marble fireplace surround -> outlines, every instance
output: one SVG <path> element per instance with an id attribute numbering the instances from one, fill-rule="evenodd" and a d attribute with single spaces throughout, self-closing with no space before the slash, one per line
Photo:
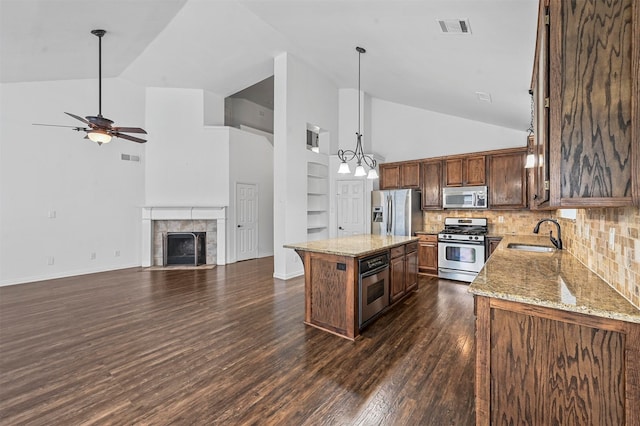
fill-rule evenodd
<path id="1" fill-rule="evenodd" d="M 166 206 L 142 207 L 142 267 L 149 267 L 154 265 L 154 237 L 153 222 L 161 220 L 165 221 L 172 220 L 178 221 L 181 220 L 215 220 L 217 229 L 216 232 L 216 265 L 222 265 L 226 264 L 226 207 L 178 206 L 180 207 Z"/>

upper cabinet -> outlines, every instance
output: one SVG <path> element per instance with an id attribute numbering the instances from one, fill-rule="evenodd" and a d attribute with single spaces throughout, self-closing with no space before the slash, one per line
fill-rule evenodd
<path id="1" fill-rule="evenodd" d="M 526 149 L 520 149 L 512 152 L 493 155 L 489 156 L 488 178 L 489 208 L 493 209 L 525 209 L 527 206 L 527 175 L 524 166 L 527 152 Z"/>
<path id="2" fill-rule="evenodd" d="M 587 2 L 567 0 L 541 0 L 534 74 L 532 84 L 536 115 L 536 143 L 538 168 L 534 175 L 535 207 L 594 207 L 621 206 L 640 203 L 640 116 L 639 85 L 640 73 L 640 3 L 636 0 L 616 0 Z"/>
<path id="3" fill-rule="evenodd" d="M 421 163 L 422 171 L 421 199 L 422 209 L 425 210 L 438 210 L 442 209 L 442 193 L 441 189 L 442 185 L 442 160 L 429 160 Z"/>
<path id="4" fill-rule="evenodd" d="M 379 168 L 380 172 L 380 189 L 418 188 L 420 188 L 420 163 L 416 161 L 410 161 L 410 162 L 383 164 L 381 164 Z"/>
<path id="5" fill-rule="evenodd" d="M 486 185 L 486 157 L 483 155 L 468 156 L 455 158 L 449 158 L 444 161 L 445 166 L 444 169 L 445 179 L 444 177 L 445 186 L 479 186 Z"/>

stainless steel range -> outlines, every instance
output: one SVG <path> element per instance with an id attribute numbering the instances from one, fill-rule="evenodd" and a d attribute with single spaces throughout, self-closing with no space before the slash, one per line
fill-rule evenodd
<path id="1" fill-rule="evenodd" d="M 485 263 L 485 239 L 488 229 L 486 218 L 457 218 L 447 217 L 445 221 L 445 228 L 438 235 L 438 277 L 443 278 L 468 282 L 472 282 Z"/>

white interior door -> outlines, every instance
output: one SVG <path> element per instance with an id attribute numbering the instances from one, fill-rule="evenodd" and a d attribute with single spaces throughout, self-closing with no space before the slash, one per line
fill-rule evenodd
<path id="1" fill-rule="evenodd" d="M 338 228 L 337 233 L 338 237 L 353 235 L 364 234 L 365 225 L 364 200 L 364 182 L 361 180 L 342 180 L 336 182 L 337 190 L 337 224 Z"/>
<path id="2" fill-rule="evenodd" d="M 258 244 L 258 224 L 257 220 L 258 216 L 257 208 L 258 204 L 257 199 L 257 186 L 253 184 L 236 183 L 236 257 L 238 261 L 257 258 Z"/>

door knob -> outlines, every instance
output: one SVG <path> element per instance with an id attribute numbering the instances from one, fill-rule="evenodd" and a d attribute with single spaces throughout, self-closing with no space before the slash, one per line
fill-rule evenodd
<path id="1" fill-rule="evenodd" d="M 339 230 L 343 230 L 343 227 L 341 226 L 338 227 Z"/>
<path id="2" fill-rule="evenodd" d="M 237 225 L 237 228 L 241 228 L 242 226 L 241 225 Z"/>

